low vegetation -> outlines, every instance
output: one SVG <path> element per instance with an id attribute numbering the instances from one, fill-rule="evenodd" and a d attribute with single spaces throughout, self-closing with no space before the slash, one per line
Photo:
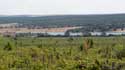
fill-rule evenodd
<path id="1" fill-rule="evenodd" d="M 7 37 L 0 37 L 0 70 L 125 70 L 125 37 L 77 37 L 73 38 L 67 37 L 68 38 L 62 37 L 51 37 L 29 38 L 19 37 L 15 38 Z"/>

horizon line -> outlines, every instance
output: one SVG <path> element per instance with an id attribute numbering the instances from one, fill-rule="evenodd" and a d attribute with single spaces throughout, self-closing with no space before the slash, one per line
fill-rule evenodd
<path id="1" fill-rule="evenodd" d="M 44 15 L 40 14 L 0 14 L 0 16 L 55 16 L 68 15 L 114 15 L 121 14 L 125 14 L 125 13 L 91 13 L 87 14 L 42 14 Z"/>

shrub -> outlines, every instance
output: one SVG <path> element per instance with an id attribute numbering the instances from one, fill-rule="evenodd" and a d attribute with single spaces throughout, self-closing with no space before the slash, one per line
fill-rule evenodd
<path id="1" fill-rule="evenodd" d="M 123 49 L 122 50 L 117 52 L 116 55 L 118 59 L 123 59 L 121 58 L 125 57 L 125 48 Z"/>
<path id="2" fill-rule="evenodd" d="M 5 45 L 4 50 L 11 51 L 12 49 L 12 44 L 11 46 L 10 42 L 9 42 Z"/>
<path id="3" fill-rule="evenodd" d="M 87 39 L 84 41 L 84 45 L 83 46 L 86 53 L 87 53 L 88 49 L 93 47 L 93 43 L 94 44 L 92 39 Z"/>
<path id="4" fill-rule="evenodd" d="M 82 51 L 84 50 L 83 45 L 84 44 L 80 45 L 79 50 Z"/>

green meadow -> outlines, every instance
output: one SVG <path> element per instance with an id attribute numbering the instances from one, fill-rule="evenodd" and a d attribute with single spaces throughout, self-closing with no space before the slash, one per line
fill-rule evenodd
<path id="1" fill-rule="evenodd" d="M 14 37 L 16 38 L 8 37 L 0 37 L 0 70 L 125 70 L 125 37 L 119 37 L 121 36 L 117 37 L 41 37 L 37 38 L 27 37 Z"/>

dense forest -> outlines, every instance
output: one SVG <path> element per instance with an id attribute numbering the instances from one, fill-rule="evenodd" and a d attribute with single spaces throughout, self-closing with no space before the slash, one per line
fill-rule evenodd
<path id="1" fill-rule="evenodd" d="M 9 16 L 0 16 L 0 23 L 15 23 L 15 22 L 17 23 L 24 24 L 24 26 L 30 26 L 28 27 L 35 26 L 50 27 L 57 27 L 72 26 L 83 26 L 83 28 L 81 29 L 77 29 L 77 31 L 91 31 L 93 30 L 104 31 L 112 29 L 121 28 L 125 28 L 125 14 L 104 14 L 106 15 L 102 14 L 104 15 L 65 15 L 49 16 L 37 16 L 25 15 Z"/>

